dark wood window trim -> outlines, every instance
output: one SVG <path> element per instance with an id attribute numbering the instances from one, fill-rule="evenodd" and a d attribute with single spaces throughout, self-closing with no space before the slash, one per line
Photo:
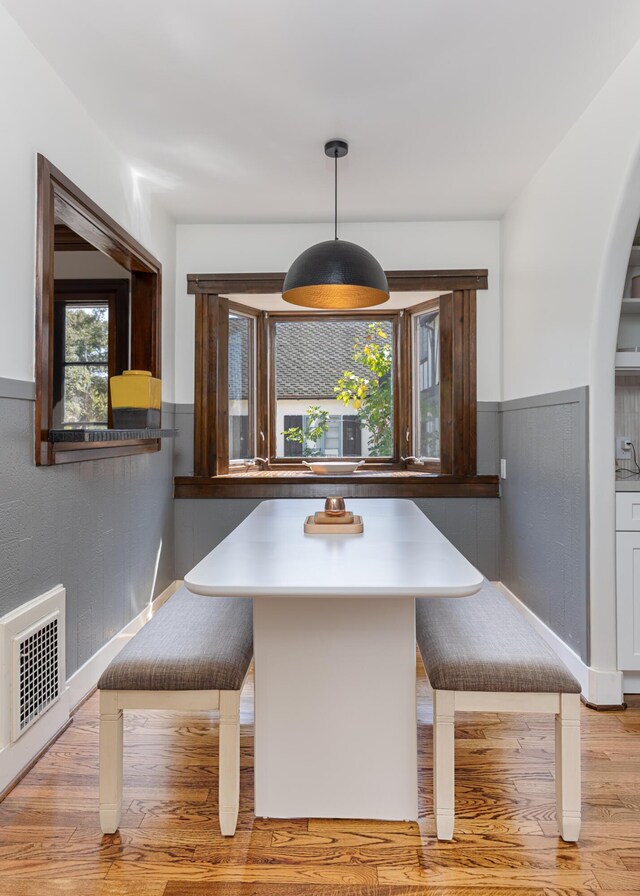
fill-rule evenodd
<path id="1" fill-rule="evenodd" d="M 35 461 L 37 465 L 49 465 L 91 459 L 159 451 L 160 439 L 146 439 L 129 442 L 92 444 L 90 449 L 49 442 L 49 432 L 53 425 L 54 256 L 57 223 L 59 238 L 63 238 L 62 249 L 76 249 L 79 238 L 110 257 L 131 273 L 130 350 L 130 368 L 149 370 L 156 378 L 161 376 L 161 266 L 158 260 L 42 155 L 38 154 L 36 273 L 36 336 L 35 359 L 36 398 L 35 409 Z M 68 234 L 67 229 L 77 236 L 72 239 Z"/>
<path id="2" fill-rule="evenodd" d="M 499 493 L 499 477 L 476 475 L 476 290 L 487 288 L 487 270 L 456 271 L 393 271 L 387 273 L 391 291 L 450 291 L 440 298 L 442 360 L 441 394 L 443 426 L 440 470 L 435 471 L 426 464 L 401 464 L 401 458 L 410 455 L 413 442 L 413 409 L 411 403 L 411 318 L 417 311 L 433 305 L 433 300 L 405 311 L 380 311 L 346 312 L 340 316 L 383 319 L 393 321 L 396 356 L 394 406 L 396 441 L 393 457 L 387 462 L 367 457 L 366 470 L 351 477 L 314 477 L 287 458 L 275 458 L 275 416 L 268 411 L 274 395 L 274 356 L 270 348 L 270 331 L 278 320 L 310 319 L 317 315 L 307 312 L 255 312 L 257 369 L 270 371 L 268 377 L 257 377 L 256 400 L 257 455 L 269 458 L 272 469 L 261 473 L 251 469 L 242 473 L 228 464 L 228 314 L 231 306 L 224 293 L 253 295 L 281 292 L 284 274 L 257 274 L 188 275 L 188 290 L 196 300 L 194 476 L 175 478 L 175 497 L 321 497 L 327 490 L 347 496 L 457 496 L 496 497 Z M 237 306 L 244 314 L 252 311 L 244 306 Z"/>
<path id="3" fill-rule="evenodd" d="M 283 472 L 232 474 L 210 477 L 176 477 L 174 481 L 174 497 L 179 498 L 324 498 L 329 494 L 347 497 L 472 497 L 479 498 L 499 496 L 499 480 L 497 476 L 485 475 L 462 477 L 392 470 L 387 472 L 358 473 L 348 477 L 320 476 L 291 472 Z"/>

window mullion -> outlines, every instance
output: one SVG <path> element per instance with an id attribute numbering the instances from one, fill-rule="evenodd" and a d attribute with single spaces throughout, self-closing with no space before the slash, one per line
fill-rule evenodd
<path id="1" fill-rule="evenodd" d="M 219 475 L 228 470 L 228 301 L 217 295 L 207 294 L 196 294 L 196 348 L 195 357 L 196 377 L 194 436 L 194 475 L 209 477 Z"/>
<path id="2" fill-rule="evenodd" d="M 217 329 L 218 335 L 218 348 L 216 360 L 217 368 L 217 387 L 218 393 L 215 437 L 216 445 L 216 475 L 223 475 L 229 472 L 229 377 L 228 373 L 229 361 L 229 300 L 219 295 L 218 300 Z"/>
<path id="3" fill-rule="evenodd" d="M 454 438 L 454 354 L 453 323 L 453 294 L 448 294 L 440 298 L 440 448 L 441 458 L 440 471 L 444 474 L 452 474 L 454 470 L 453 444 Z"/>
<path id="4" fill-rule="evenodd" d="M 257 456 L 265 458 L 269 458 L 268 437 L 268 416 L 269 394 L 268 360 L 269 356 L 267 313 L 263 311 L 256 317 L 255 326 L 255 334 L 256 344 L 255 348 L 256 368 L 255 388 L 256 402 L 255 424 L 256 428 L 254 449 Z"/>
<path id="5" fill-rule="evenodd" d="M 264 319 L 264 328 L 266 351 L 263 370 L 263 377 L 266 381 L 264 387 L 266 397 L 265 432 L 265 457 L 271 461 L 275 460 L 276 456 L 277 437 L 276 430 L 277 405 L 276 386 L 276 370 L 275 357 L 276 325 L 274 320 L 266 313 Z"/>
<path id="6" fill-rule="evenodd" d="M 453 447 L 453 472 L 460 476 L 475 475 L 477 463 L 476 424 L 477 403 L 476 399 L 475 304 L 475 290 L 456 290 L 453 294 L 453 417 L 454 426 Z"/>
<path id="7" fill-rule="evenodd" d="M 414 390 L 412 336 L 412 318 L 410 309 L 401 312 L 397 327 L 396 359 L 397 378 L 398 414 L 396 440 L 396 462 L 400 462 L 401 457 L 406 457 L 412 454 L 413 434 L 413 412 Z"/>

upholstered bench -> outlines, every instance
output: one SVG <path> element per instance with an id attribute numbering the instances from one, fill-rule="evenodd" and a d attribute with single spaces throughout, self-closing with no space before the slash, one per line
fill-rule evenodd
<path id="1" fill-rule="evenodd" d="M 466 598 L 420 599 L 416 601 L 416 631 L 419 650 L 432 687 L 434 704 L 433 749 L 434 812 L 438 839 L 452 840 L 454 823 L 454 711 L 516 712 L 555 713 L 556 787 L 557 817 L 561 837 L 568 841 L 578 840 L 581 819 L 580 732 L 579 709 L 580 685 L 544 641 L 500 592 L 486 580 L 479 593 Z"/>
<path id="2" fill-rule="evenodd" d="M 100 821 L 104 834 L 117 831 L 121 817 L 123 750 L 123 709 L 200 711 L 219 710 L 219 818 L 222 835 L 231 836 L 235 833 L 239 804 L 240 695 L 252 658 L 252 603 L 250 599 L 210 598 L 194 595 L 182 586 L 140 631 L 136 634 L 111 663 L 100 678 Z"/>

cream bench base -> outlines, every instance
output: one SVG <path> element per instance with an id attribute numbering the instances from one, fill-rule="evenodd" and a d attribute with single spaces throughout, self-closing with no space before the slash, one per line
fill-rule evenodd
<path id="1" fill-rule="evenodd" d="M 222 836 L 233 836 L 236 829 L 239 805 L 240 761 L 240 691 L 211 691 L 101 690 L 100 695 L 99 809 L 102 833 L 114 833 L 119 827 L 122 808 L 123 772 L 123 710 L 137 710 L 219 711 L 219 819 Z"/>
<path id="2" fill-rule="evenodd" d="M 555 715 L 555 766 L 557 817 L 560 835 L 564 841 L 578 841 L 581 822 L 581 806 L 580 695 L 576 693 L 481 692 L 467 691 L 433 690 L 433 775 L 434 809 L 437 839 L 450 841 L 453 837 L 455 811 L 454 806 L 455 771 L 454 748 L 454 720 L 456 711 L 474 711 L 500 713 L 547 713 Z"/>

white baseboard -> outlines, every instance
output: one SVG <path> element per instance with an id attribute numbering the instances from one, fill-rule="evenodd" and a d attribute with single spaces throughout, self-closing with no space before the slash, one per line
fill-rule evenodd
<path id="1" fill-rule="evenodd" d="M 17 740 L 0 751 L 0 794 L 30 765 L 40 752 L 66 725 L 75 707 L 95 688 L 102 673 L 127 642 L 177 590 L 182 585 L 182 581 L 174 581 L 162 593 L 115 636 L 101 648 L 81 667 L 67 679 L 66 688 L 56 703 L 26 732 Z"/>
<path id="2" fill-rule="evenodd" d="M 565 664 L 580 683 L 582 688 L 582 695 L 587 702 L 596 706 L 620 706 L 623 702 L 623 674 L 619 671 L 601 671 L 588 666 L 581 659 L 568 645 L 543 622 L 513 593 L 501 582 L 492 582 L 498 588 L 541 636 Z"/>

